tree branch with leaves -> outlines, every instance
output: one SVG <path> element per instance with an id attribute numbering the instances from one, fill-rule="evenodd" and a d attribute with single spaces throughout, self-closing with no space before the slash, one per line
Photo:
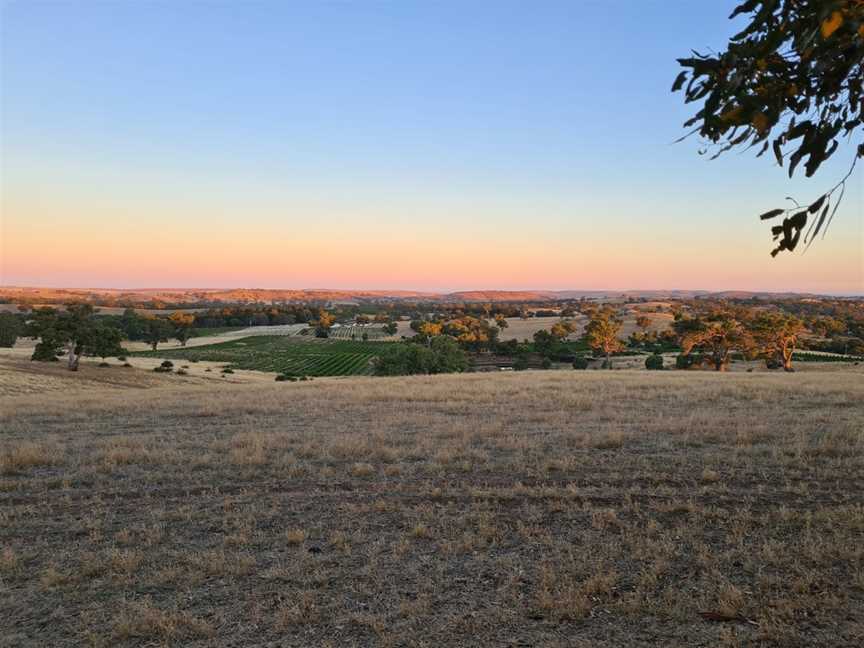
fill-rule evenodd
<path id="1" fill-rule="evenodd" d="M 694 51 L 692 56 L 677 60 L 684 69 L 675 80 L 671 90 L 684 92 L 685 102 L 702 105 L 684 126 L 691 129 L 682 139 L 698 133 L 708 144 L 699 152 L 712 155 L 712 159 L 732 149 L 758 147 L 757 157 L 771 150 L 779 166 L 787 168 L 790 179 L 803 161 L 806 177 L 812 176 L 838 149 L 842 141 L 851 141 L 856 148 L 849 172 L 830 189 L 806 204 L 774 209 L 760 215 L 763 221 L 784 216 L 782 223 L 771 228 L 777 245 L 770 254 L 795 250 L 802 238 L 807 246 L 829 227 L 858 159 L 864 155 L 862 128 L 864 121 L 864 0 L 747 0 L 736 6 L 729 19 L 748 14 L 751 22 L 730 40 L 726 50 L 718 54 L 704 54 Z"/>

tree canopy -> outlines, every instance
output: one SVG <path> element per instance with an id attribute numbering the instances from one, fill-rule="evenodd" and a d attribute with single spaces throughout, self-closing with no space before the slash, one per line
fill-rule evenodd
<path id="1" fill-rule="evenodd" d="M 677 59 L 684 69 L 674 81 L 672 92 L 683 90 L 686 103 L 699 103 L 702 107 L 684 124 L 709 142 L 705 150 L 715 157 L 731 149 L 757 147 L 760 157 L 770 149 L 778 164 L 787 168 L 790 178 L 803 161 L 805 175 L 811 177 L 838 149 L 841 141 L 851 139 L 856 147 L 850 172 L 829 190 L 806 205 L 773 209 L 761 215 L 763 221 L 785 215 L 783 222 L 771 229 L 777 245 L 771 254 L 795 250 L 809 221 L 810 225 L 802 237 L 808 246 L 830 224 L 857 159 L 864 155 L 861 138 L 864 121 L 864 69 L 864 3 L 860 0 L 747 0 L 736 7 L 729 18 L 750 15 L 749 24 L 730 39 L 725 52 L 705 54 L 694 51 L 691 57 Z"/>
<path id="2" fill-rule="evenodd" d="M 102 358 L 123 353 L 121 345 L 122 334 L 119 330 L 96 320 L 93 307 L 88 304 L 69 304 L 64 311 L 48 308 L 34 311 L 32 319 L 28 324 L 26 334 L 31 337 L 39 339 L 32 356 L 33 360 L 53 361 L 65 350 L 67 354 L 68 368 L 73 371 L 78 369 L 79 360 L 82 355 L 94 355 Z"/>

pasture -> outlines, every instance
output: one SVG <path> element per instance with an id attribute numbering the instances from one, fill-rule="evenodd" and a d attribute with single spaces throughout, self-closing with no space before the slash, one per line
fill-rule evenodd
<path id="1" fill-rule="evenodd" d="M 323 379 L 308 383 L 229 384 L 138 370 L 84 368 L 76 374 L 31 362 L 32 382 L 43 369 L 56 389 L 26 393 L 2 391 L 8 368 L 0 368 L 0 646 L 147 646 L 151 645 L 390 646 L 492 645 L 579 646 L 859 646 L 864 635 L 864 382 L 859 366 L 790 374 L 653 372 L 541 372 L 423 377 Z"/>
<path id="2" fill-rule="evenodd" d="M 651 320 L 649 330 L 660 332 L 671 327 L 673 320 L 672 314 L 667 312 L 644 312 L 637 309 L 640 307 L 645 308 L 649 305 L 639 304 L 635 304 L 622 307 L 621 320 L 622 318 L 621 337 L 626 338 L 638 330 L 635 319 L 641 314 Z M 549 330 L 556 322 L 560 321 L 560 317 L 533 317 L 525 319 L 515 317 L 507 318 L 508 327 L 501 330 L 499 338 L 504 341 L 514 339 L 521 341 L 526 339 L 530 340 L 535 332 L 542 329 Z M 576 323 L 579 328 L 568 338 L 574 340 L 583 335 L 589 318 L 577 312 L 573 317 L 567 318 Z"/>

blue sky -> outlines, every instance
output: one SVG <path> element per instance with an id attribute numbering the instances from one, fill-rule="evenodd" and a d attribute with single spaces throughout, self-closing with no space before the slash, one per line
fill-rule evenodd
<path id="1" fill-rule="evenodd" d="M 668 90 L 678 70 L 675 58 L 695 49 L 720 48 L 736 26 L 726 19 L 735 2 L 702 0 L 573 2 L 5 2 L 2 11 L 2 156 L 4 283 L 54 284 L 64 278 L 92 285 L 206 285 L 321 285 L 324 280 L 349 287 L 765 288 L 856 292 L 862 285 L 860 175 L 824 245 L 770 262 L 768 229 L 753 218 L 791 194 L 807 199 L 841 176 L 853 152 L 841 150 L 815 181 L 790 181 L 769 159 L 735 154 L 710 163 L 696 155 L 697 141 L 673 144 L 691 110 Z M 39 232 L 79 220 L 94 240 L 109 229 L 129 243 L 168 246 L 179 260 L 172 275 L 170 254 L 155 268 L 72 267 L 76 260 L 39 264 L 14 254 L 32 244 Z M 288 255 L 304 262 L 219 274 L 194 269 L 193 223 L 210 247 L 230 243 L 251 259 L 259 240 L 283 239 Z M 337 271 L 352 240 L 380 260 L 400 246 L 389 265 L 350 276 Z M 447 273 L 415 261 L 413 271 L 387 272 L 429 252 L 419 240 L 449 250 Z M 539 264 L 545 253 L 557 258 L 589 249 L 606 251 L 588 264 Z M 518 257 L 525 250 L 526 271 L 497 274 L 484 270 L 497 259 Z M 307 267 L 311 249 L 331 271 L 319 279 Z M 338 257 L 328 258 L 327 237 L 340 239 Z M 690 250 L 704 236 L 704 250 Z"/>

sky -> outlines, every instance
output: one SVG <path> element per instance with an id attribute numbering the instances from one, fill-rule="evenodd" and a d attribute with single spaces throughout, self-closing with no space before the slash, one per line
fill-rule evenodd
<path id="1" fill-rule="evenodd" d="M 852 159 L 853 147 L 841 148 L 813 179 L 789 178 L 770 158 L 735 152 L 713 161 L 697 155 L 698 139 L 674 144 L 693 109 L 669 89 L 679 69 L 675 59 L 695 50 L 720 49 L 739 23 L 726 20 L 736 2 L 724 0 L 419 1 L 359 2 L 48 1 L 0 2 L 0 284 L 63 287 L 194 287 L 460 289 L 729 289 L 864 294 L 864 237 L 861 168 L 854 176 L 828 235 L 807 251 L 770 258 L 770 230 L 756 215 L 783 204 L 785 195 L 809 202 L 843 176 Z"/>

